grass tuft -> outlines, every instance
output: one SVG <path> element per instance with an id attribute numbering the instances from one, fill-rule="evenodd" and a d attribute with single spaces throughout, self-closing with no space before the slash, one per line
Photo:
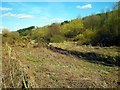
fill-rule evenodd
<path id="1" fill-rule="evenodd" d="M 27 57 L 27 60 L 30 61 L 34 62 L 38 62 L 40 61 L 31 57 Z"/>

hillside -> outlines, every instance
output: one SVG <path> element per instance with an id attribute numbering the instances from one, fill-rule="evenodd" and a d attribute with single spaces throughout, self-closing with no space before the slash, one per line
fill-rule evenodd
<path id="1" fill-rule="evenodd" d="M 115 10 L 98 14 L 96 14 L 84 17 L 85 18 L 77 18 L 69 21 L 65 21 L 60 23 L 53 23 L 53 24 L 42 27 L 38 27 L 36 28 L 33 26 L 27 28 L 21 29 L 16 32 L 18 32 L 20 36 L 26 37 L 30 40 L 35 40 L 35 42 L 44 44 L 61 42 L 66 41 L 73 41 L 77 42 L 78 45 L 92 45 L 97 46 L 95 45 L 104 46 L 119 46 L 120 44 L 119 35 L 120 37 L 120 32 L 118 28 L 119 28 L 119 23 L 120 19 L 118 15 L 119 13 L 119 9 L 115 9 Z"/>
<path id="2" fill-rule="evenodd" d="M 99 14 L 95 14 L 81 18 L 77 18 L 72 20 L 66 21 L 59 23 L 54 23 L 42 27 L 38 27 L 32 26 L 15 31 L 10 31 L 7 29 L 3 29 L 2 32 L 0 45 L 2 54 L 0 54 L 2 58 L 0 65 L 2 68 L 3 77 L 2 75 L 2 88 L 20 88 L 24 89 L 33 88 L 108 88 L 119 89 L 120 83 L 119 79 L 120 57 L 120 30 L 118 29 L 120 25 L 120 17 L 118 16 L 120 11 L 120 2 L 118 2 L 113 10 L 107 12 L 103 12 Z"/>

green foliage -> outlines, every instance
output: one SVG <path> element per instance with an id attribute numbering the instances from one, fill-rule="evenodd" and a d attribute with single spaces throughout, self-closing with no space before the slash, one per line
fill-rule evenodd
<path id="1" fill-rule="evenodd" d="M 95 31 L 89 30 L 85 30 L 83 33 L 78 35 L 77 38 L 78 40 L 79 38 L 78 45 L 87 44 L 91 44 L 92 41 L 95 37 L 95 33 L 96 35 Z"/>
<path id="2" fill-rule="evenodd" d="M 7 29 L 3 29 L 2 31 L 3 37 L 7 37 L 9 33 L 9 30 Z"/>
<path id="3" fill-rule="evenodd" d="M 87 34 L 84 33 L 84 35 L 88 35 L 86 38 L 86 36 L 82 37 L 81 41 L 82 41 L 89 43 L 91 43 L 93 45 L 100 45 L 105 46 L 116 45 L 120 45 L 120 29 L 119 31 L 120 26 L 120 22 L 119 11 L 120 13 L 119 3 L 116 4 L 118 5 L 116 5 L 114 10 L 112 11 L 110 11 L 108 12 L 95 15 L 92 15 L 84 18 L 83 20 L 85 28 L 90 29 L 95 31 L 95 34 L 93 35 L 91 35 L 88 31 Z M 77 36 L 75 39 L 79 40 L 80 43 L 80 41 Z M 92 39 L 90 38 L 93 37 Z M 90 39 L 87 39 L 88 38 Z"/>
<path id="4" fill-rule="evenodd" d="M 79 18 L 79 19 L 72 20 L 71 22 L 67 23 L 62 26 L 61 31 L 65 36 L 65 37 L 70 38 L 72 38 L 79 34 L 83 31 L 83 24 L 82 19 Z"/>
<path id="5" fill-rule="evenodd" d="M 100 24 L 100 16 L 98 15 L 92 15 L 90 16 L 85 18 L 84 21 L 84 26 L 89 29 L 94 30 L 98 28 Z"/>
<path id="6" fill-rule="evenodd" d="M 69 23 L 69 21 L 65 21 L 60 24 L 63 25 L 67 23 Z"/>
<path id="7" fill-rule="evenodd" d="M 96 38 L 100 43 L 106 45 L 104 46 L 109 45 L 120 45 L 120 32 L 118 28 L 119 28 L 120 22 L 119 23 L 120 19 L 118 16 L 118 11 L 115 11 L 111 13 L 108 17 L 108 19 L 106 19 L 105 23 L 98 32 L 98 36 Z M 95 41 L 94 43 L 96 43 Z"/>
<path id="8" fill-rule="evenodd" d="M 55 42 L 56 43 L 63 42 L 65 39 L 65 37 L 61 35 L 54 35 L 50 40 L 50 42 Z"/>
<path id="9" fill-rule="evenodd" d="M 20 36 L 28 36 L 26 35 L 30 34 L 31 30 L 35 28 L 35 26 L 29 26 L 31 27 L 21 29 L 16 32 L 19 32 Z"/>
<path id="10" fill-rule="evenodd" d="M 9 32 L 7 29 L 3 30 L 3 43 L 8 42 L 12 44 L 13 43 L 20 38 L 19 35 L 22 37 L 26 37 L 28 38 L 26 42 L 32 40 L 36 40 L 34 41 L 40 45 L 46 45 L 50 43 L 50 42 L 54 43 L 55 42 L 62 42 L 66 40 L 74 41 L 78 41 L 78 44 L 82 45 L 83 44 L 101 45 L 103 46 L 116 45 L 120 45 L 120 29 L 119 31 L 120 25 L 120 19 L 119 15 L 120 11 L 120 2 L 118 2 L 115 6 L 113 11 L 103 12 L 99 14 L 93 15 L 88 16 L 81 19 L 82 18 L 78 18 L 70 21 L 65 21 L 61 23 L 54 23 L 50 25 L 38 28 L 36 28 L 33 26 L 26 28 L 21 29 L 16 32 Z"/>
<path id="11" fill-rule="evenodd" d="M 60 25 L 56 23 L 51 24 L 53 25 L 48 26 L 48 31 L 47 35 L 50 39 L 51 38 L 55 35 L 60 35 L 61 34 L 60 29 Z"/>
<path id="12" fill-rule="evenodd" d="M 58 81 L 55 75 L 51 75 L 48 77 L 52 80 L 57 82 Z"/>
<path id="13" fill-rule="evenodd" d="M 39 44 L 41 46 L 47 44 L 49 41 L 47 36 L 46 36 L 48 32 L 48 27 L 47 26 L 45 27 L 35 29 L 37 30 L 32 30 L 31 35 L 29 38 L 32 40 L 36 40 L 34 41 Z"/>
<path id="14" fill-rule="evenodd" d="M 39 60 L 37 60 L 29 56 L 28 58 L 27 56 L 27 60 L 30 61 L 35 62 L 39 62 Z"/>
<path id="15" fill-rule="evenodd" d="M 106 18 L 105 22 L 101 27 L 101 29 L 100 27 L 98 31 L 97 29 L 97 34 L 92 43 L 96 45 L 97 44 L 101 44 L 103 46 L 118 45 L 120 45 L 120 30 L 118 29 L 120 24 L 120 18 L 118 16 L 118 10 L 114 10 L 116 11 L 112 11 L 112 12 L 108 14 L 107 19 Z"/>
<path id="16" fill-rule="evenodd" d="M 3 29 L 2 34 L 3 38 L 2 36 L 2 41 L 4 45 L 6 42 L 10 44 L 15 44 L 15 42 L 20 41 L 19 33 L 14 31 L 13 32 L 9 32 L 7 29 Z"/>
<path id="17" fill-rule="evenodd" d="M 44 38 L 45 39 L 46 39 L 48 43 L 53 42 L 59 42 L 64 41 L 64 37 L 60 30 L 61 29 L 60 24 L 54 23 L 52 25 L 48 26 L 47 32 Z"/>
<path id="18" fill-rule="evenodd" d="M 72 38 L 79 34 L 81 32 L 77 29 L 72 29 L 74 30 L 71 30 L 64 35 L 68 38 Z"/>
<path id="19" fill-rule="evenodd" d="M 39 45 L 43 45 L 47 44 L 51 42 L 59 42 L 64 40 L 64 36 L 61 34 L 60 29 L 60 24 L 54 23 L 48 26 L 42 27 L 35 30 L 32 30 L 31 35 L 30 39 L 31 37 L 31 39 L 36 41 Z"/>

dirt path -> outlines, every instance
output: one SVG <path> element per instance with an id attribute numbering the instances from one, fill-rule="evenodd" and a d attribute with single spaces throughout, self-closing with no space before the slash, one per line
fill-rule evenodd
<path id="1" fill-rule="evenodd" d="M 72 55 L 73 56 L 81 59 L 81 58 L 88 61 L 92 63 L 97 63 L 109 66 L 119 66 L 120 68 L 120 62 L 119 57 L 120 59 L 119 55 L 118 57 L 115 57 L 107 56 L 107 58 L 100 54 L 97 54 L 93 52 L 89 52 L 85 53 L 76 51 L 67 50 L 57 47 L 55 47 L 51 45 L 47 46 L 47 49 L 51 50 L 58 53 L 66 55 Z"/>

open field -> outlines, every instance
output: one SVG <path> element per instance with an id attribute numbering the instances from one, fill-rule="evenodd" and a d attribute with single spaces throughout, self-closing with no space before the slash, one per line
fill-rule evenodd
<path id="1" fill-rule="evenodd" d="M 118 57 L 119 60 L 118 53 L 119 53 L 118 48 L 119 47 L 103 47 L 81 46 L 77 46 L 72 43 L 67 42 L 63 43 L 51 43 L 52 46 L 60 48 L 65 51 L 62 54 L 59 48 L 58 51 L 49 48 L 37 47 L 35 48 L 31 47 L 27 48 L 17 47 L 19 46 L 13 47 L 8 45 L 4 45 L 2 51 L 3 49 L 3 72 L 4 76 L 3 81 L 3 86 L 4 88 L 8 87 L 23 88 L 27 87 L 30 88 L 30 87 L 35 88 L 86 88 L 117 88 L 118 86 L 118 73 L 119 69 L 117 68 L 119 67 L 116 63 L 112 66 L 109 62 L 105 61 L 105 62 L 102 60 L 107 60 L 111 57 L 113 57 L 111 60 L 118 61 L 115 57 Z M 101 55 L 102 59 L 100 62 L 101 57 L 97 58 L 96 59 L 97 55 Z M 91 58 L 95 56 L 91 54 L 90 53 L 94 53 L 96 55 L 95 58 Z M 75 51 L 80 53 L 74 53 L 71 51 Z M 106 55 L 108 59 L 104 59 L 105 57 Z M 89 52 L 88 56 L 86 56 L 88 53 Z M 70 53 L 67 52 L 69 51 Z"/>
<path id="2" fill-rule="evenodd" d="M 103 0 L 106 2 L 99 1 L 99 3 L 95 1 L 90 0 L 90 3 L 85 0 L 78 2 L 72 2 L 68 0 L 65 2 L 60 1 L 58 2 L 54 1 L 50 2 L 37 2 L 33 0 L 33 2 L 19 2 L 22 0 L 18 0 L 18 2 L 4 2 L 0 3 L 0 11 L 2 11 L 0 17 L 1 19 L 0 30 L 0 87 L 3 89 L 12 89 L 17 88 L 25 90 L 37 88 L 83 88 L 93 88 L 97 89 L 100 88 L 120 90 L 120 55 L 120 19 L 119 15 L 120 11 L 120 0 L 114 0 L 110 2 Z"/>
<path id="3" fill-rule="evenodd" d="M 0 11 L 2 11 L 1 16 L 3 25 L 0 26 L 1 31 L 0 38 L 0 69 L 0 77 L 2 84 L 0 82 L 0 87 L 4 89 L 20 88 L 24 90 L 35 88 L 98 88 L 105 88 L 110 89 L 112 88 L 120 90 L 120 55 L 120 19 L 119 15 L 120 11 L 120 1 L 116 0 L 113 2 L 87 2 L 83 0 L 82 2 L 49 2 L 31 2 L 33 3 L 25 2 L 3 2 L 0 6 Z"/>

